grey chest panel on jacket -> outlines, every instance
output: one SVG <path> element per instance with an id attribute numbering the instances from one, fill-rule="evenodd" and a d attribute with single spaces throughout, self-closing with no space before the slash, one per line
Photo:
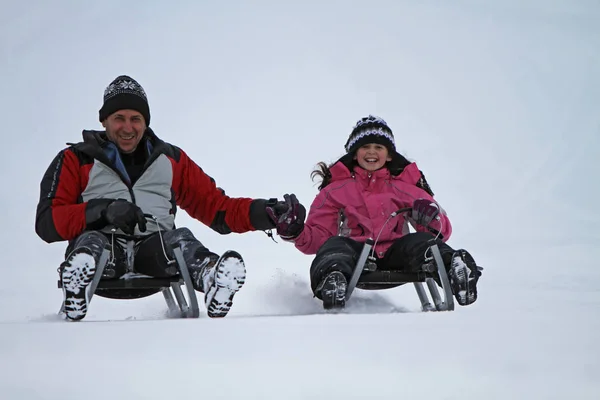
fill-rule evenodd
<path id="1" fill-rule="evenodd" d="M 173 179 L 173 170 L 171 162 L 166 155 L 160 155 L 143 173 L 130 190 L 115 171 L 96 159 L 89 173 L 88 183 L 82 194 L 83 202 L 93 199 L 107 198 L 116 199 L 120 198 L 133 202 L 141 208 L 144 213 L 151 214 L 155 216 L 160 224 L 161 229 L 166 230 L 174 229 L 174 216 L 171 212 L 172 205 L 171 200 L 171 191 Z M 141 235 L 152 233 L 158 230 L 156 224 L 152 221 L 148 221 L 146 233 L 140 233 L 136 227 L 135 235 Z"/>

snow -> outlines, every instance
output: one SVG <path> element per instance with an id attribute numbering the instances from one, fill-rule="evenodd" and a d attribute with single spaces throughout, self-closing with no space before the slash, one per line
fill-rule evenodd
<path id="1" fill-rule="evenodd" d="M 561 331 L 565 335 L 579 335 L 579 318 L 569 313 L 543 312 L 533 314 L 510 310 L 495 313 L 496 324 L 482 324 L 475 335 L 469 332 L 482 318 L 465 313 L 435 315 L 414 313 L 396 314 L 227 318 L 220 320 L 137 321 L 70 324 L 52 322 L 16 325 L 23 337 L 4 351 L 12 365 L 3 375 L 4 387 L 16 398 L 56 398 L 94 398 L 169 398 L 209 396 L 213 398 L 403 398 L 487 398 L 491 399 L 524 398 L 556 399 L 563 398 L 591 399 L 598 393 L 597 364 L 587 355 L 586 340 L 592 338 L 592 330 L 579 341 L 567 344 L 548 332 L 553 328 L 557 317 L 567 324 Z"/>
<path id="2" fill-rule="evenodd" d="M 402 399 L 600 399 L 600 295 L 598 186 L 600 137 L 600 77 L 600 8 L 594 1 L 401 1 L 272 3 L 265 2 L 214 4 L 142 2 L 124 9 L 120 2 L 109 0 L 98 3 L 5 2 L 0 18 L 1 136 L 11 145 L 0 159 L 3 185 L 0 277 L 0 398 L 5 399 L 148 399 L 189 397 L 219 399 Z M 244 256 L 248 276 L 226 319 L 165 320 L 166 304 L 160 295 L 138 300 L 118 301 L 95 297 L 83 322 L 68 323 L 56 318 L 62 295 L 55 282 L 66 244 L 45 244 L 35 235 L 34 222 L 40 180 L 48 164 L 65 143 L 79 140 L 82 129 L 99 129 L 98 114 L 105 87 L 121 73 L 139 80 L 149 98 L 153 128 L 160 137 L 181 147 L 230 195 L 269 198 L 293 192 L 308 206 L 318 192 L 309 175 L 317 162 L 338 159 L 354 124 L 368 114 L 381 116 L 392 128 L 399 151 L 418 163 L 453 225 L 452 246 L 467 248 L 484 268 L 476 304 L 447 313 L 421 313 L 412 286 L 377 292 L 356 291 L 346 312 L 325 314 L 309 289 L 308 269 L 312 259 L 280 240 L 275 243 L 263 233 L 218 235 L 180 211 L 177 226 L 187 226 L 213 252 L 235 249 Z"/>

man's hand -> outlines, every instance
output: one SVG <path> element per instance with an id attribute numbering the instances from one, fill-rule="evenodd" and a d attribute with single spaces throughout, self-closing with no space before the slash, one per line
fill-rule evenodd
<path id="1" fill-rule="evenodd" d="M 124 199 L 117 199 L 109 204 L 102 214 L 107 223 L 121 230 L 127 234 L 132 235 L 134 234 L 135 226 L 138 225 L 140 232 L 146 232 L 146 219 L 141 209 L 136 205 Z"/>

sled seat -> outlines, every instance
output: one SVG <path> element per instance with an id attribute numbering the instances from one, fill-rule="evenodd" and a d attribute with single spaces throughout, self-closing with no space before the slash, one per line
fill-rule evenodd
<path id="1" fill-rule="evenodd" d="M 170 287 L 172 283 L 178 282 L 182 279 L 177 276 L 170 278 L 157 278 L 135 277 L 131 279 L 107 280 L 101 280 L 97 287 L 97 291 L 100 289 L 156 289 L 160 290 L 161 288 Z"/>
<path id="2" fill-rule="evenodd" d="M 428 275 L 424 272 L 414 272 L 392 271 L 383 270 L 381 271 L 375 271 L 371 272 L 367 271 L 363 272 L 357 283 L 356 288 L 367 290 L 377 290 L 393 288 L 409 283 L 422 282 L 426 282 Z"/>
<path id="3" fill-rule="evenodd" d="M 166 288 L 170 288 L 173 283 L 183 285 L 184 283 L 181 277 L 177 276 L 169 278 L 161 278 L 149 277 L 140 274 L 136 276 L 135 274 L 130 277 L 125 279 L 101 279 L 96 287 L 94 294 L 101 297 L 124 300 L 137 299 L 147 297 L 157 293 Z M 63 288 L 60 279 L 56 282 L 59 289 Z"/>
<path id="4" fill-rule="evenodd" d="M 90 292 L 94 295 L 107 298 L 124 300 L 137 299 L 150 296 L 161 291 L 167 304 L 169 317 L 194 318 L 199 318 L 199 308 L 197 298 L 189 272 L 180 247 L 176 245 L 171 246 L 175 257 L 174 261 L 177 265 L 178 275 L 168 278 L 162 278 L 150 277 L 136 273 L 133 269 L 133 241 L 129 241 L 126 251 L 129 253 L 127 259 L 131 261 L 127 267 L 127 272 L 124 277 L 113 279 L 103 279 L 110 254 L 109 249 L 104 249 L 99 261 L 91 286 Z M 182 285 L 186 288 L 187 300 L 182 291 Z M 58 287 L 62 290 L 62 284 L 59 278 Z M 59 312 L 62 313 L 64 309 L 64 302 Z"/>

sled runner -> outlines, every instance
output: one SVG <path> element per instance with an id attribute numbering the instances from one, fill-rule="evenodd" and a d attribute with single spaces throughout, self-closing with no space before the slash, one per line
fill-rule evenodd
<path id="1" fill-rule="evenodd" d="M 397 287 L 412 282 L 422 305 L 422 311 L 454 311 L 454 299 L 448 275 L 438 246 L 433 239 L 428 251 L 433 257 L 433 262 L 423 266 L 421 271 L 414 272 L 392 271 L 377 271 L 377 265 L 371 259 L 369 255 L 375 243 L 373 239 L 369 237 L 364 244 L 346 291 L 346 301 L 349 300 L 355 288 L 366 290 L 379 290 Z M 345 219 L 341 212 L 339 222 L 340 232 L 343 232 Z M 441 295 L 434 277 L 439 275 L 443 296 L 443 299 Z M 396 211 L 395 215 L 411 210 L 411 208 L 404 208 Z M 432 300 L 431 302 L 423 284 L 427 285 Z"/>
<path id="2" fill-rule="evenodd" d="M 114 299 L 136 299 L 150 296 L 160 292 L 164 295 L 168 310 L 168 316 L 175 318 L 198 318 L 200 313 L 197 298 L 189 271 L 181 249 L 176 243 L 172 248 L 175 259 L 168 262 L 177 265 L 178 275 L 170 278 L 157 278 L 137 273 L 134 269 L 134 240 L 130 238 L 127 242 L 126 249 L 126 272 L 121 278 L 112 280 L 102 280 L 102 277 L 110 277 L 111 271 L 106 268 L 110 255 L 109 249 L 104 249 L 97 266 L 95 274 L 89 288 L 90 298 L 94 295 Z M 65 305 L 63 300 L 59 313 L 63 313 Z M 59 278 L 57 287 L 62 289 L 62 284 Z M 156 220 L 152 215 L 146 215 L 146 217 Z M 187 295 L 187 300 L 183 290 L 183 286 Z M 161 239 L 163 251 L 165 246 Z"/>

